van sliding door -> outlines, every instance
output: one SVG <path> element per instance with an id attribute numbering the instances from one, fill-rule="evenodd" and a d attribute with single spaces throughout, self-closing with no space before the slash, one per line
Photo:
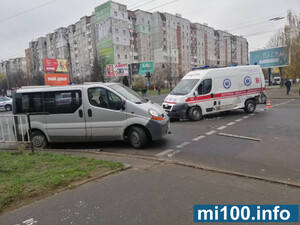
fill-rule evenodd
<path id="1" fill-rule="evenodd" d="M 81 90 L 66 90 L 60 91 L 47 92 L 48 98 L 48 111 L 50 115 L 46 116 L 47 129 L 49 137 L 51 140 L 51 142 L 77 142 L 86 141 L 86 135 L 85 118 L 83 113 L 82 94 Z"/>

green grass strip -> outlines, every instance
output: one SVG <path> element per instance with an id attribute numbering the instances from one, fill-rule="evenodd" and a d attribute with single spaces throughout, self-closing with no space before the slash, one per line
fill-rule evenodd
<path id="1" fill-rule="evenodd" d="M 110 161 L 80 157 L 42 153 L 28 154 L 21 154 L 6 152 L 0 152 L 0 212 L 14 203 L 32 197 L 42 195 L 50 191 L 66 186 L 75 181 L 91 177 L 92 173 L 103 173 L 123 167 L 123 164 Z"/>

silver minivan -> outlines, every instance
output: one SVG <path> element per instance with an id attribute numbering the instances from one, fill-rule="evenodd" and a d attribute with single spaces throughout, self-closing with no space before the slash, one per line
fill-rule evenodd
<path id="1" fill-rule="evenodd" d="M 106 141 L 123 140 L 127 141 L 135 148 L 142 148 L 146 146 L 149 141 L 160 139 L 168 133 L 169 119 L 162 108 L 157 104 L 143 98 L 131 89 L 119 83 L 95 83 L 91 84 L 51 87 L 25 88 L 18 89 L 14 94 L 13 114 L 29 114 L 31 122 L 31 137 L 34 147 L 39 148 L 46 148 L 48 143 L 59 142 L 75 142 Z"/>

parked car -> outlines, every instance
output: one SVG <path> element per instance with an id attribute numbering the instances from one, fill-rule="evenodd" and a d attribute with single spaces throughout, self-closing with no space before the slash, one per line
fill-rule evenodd
<path id="1" fill-rule="evenodd" d="M 7 111 L 11 111 L 12 109 L 12 99 L 6 96 L 2 97 L 0 97 L 0 109 L 5 109 Z"/>
<path id="2" fill-rule="evenodd" d="M 268 86 L 269 86 L 269 80 L 265 80 L 265 85 Z"/>
<path id="3" fill-rule="evenodd" d="M 281 83 L 281 78 L 279 77 L 274 77 L 273 81 L 273 85 L 280 85 Z"/>

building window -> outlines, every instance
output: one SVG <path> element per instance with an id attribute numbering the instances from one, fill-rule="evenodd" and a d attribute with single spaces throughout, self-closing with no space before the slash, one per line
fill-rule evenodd
<path id="1" fill-rule="evenodd" d="M 117 54 L 117 58 L 120 59 L 120 54 Z"/>
<path id="2" fill-rule="evenodd" d="M 126 35 L 126 30 L 123 30 L 123 34 Z"/>
<path id="3" fill-rule="evenodd" d="M 115 31 L 117 35 L 118 33 L 118 28 L 115 28 Z"/>
<path id="4" fill-rule="evenodd" d="M 127 59 L 127 55 L 125 55 L 125 59 Z"/>
<path id="5" fill-rule="evenodd" d="M 116 37 L 116 41 L 119 42 L 119 37 Z"/>
<path id="6" fill-rule="evenodd" d="M 114 10 L 114 15 L 117 16 L 117 12 L 115 11 Z"/>

